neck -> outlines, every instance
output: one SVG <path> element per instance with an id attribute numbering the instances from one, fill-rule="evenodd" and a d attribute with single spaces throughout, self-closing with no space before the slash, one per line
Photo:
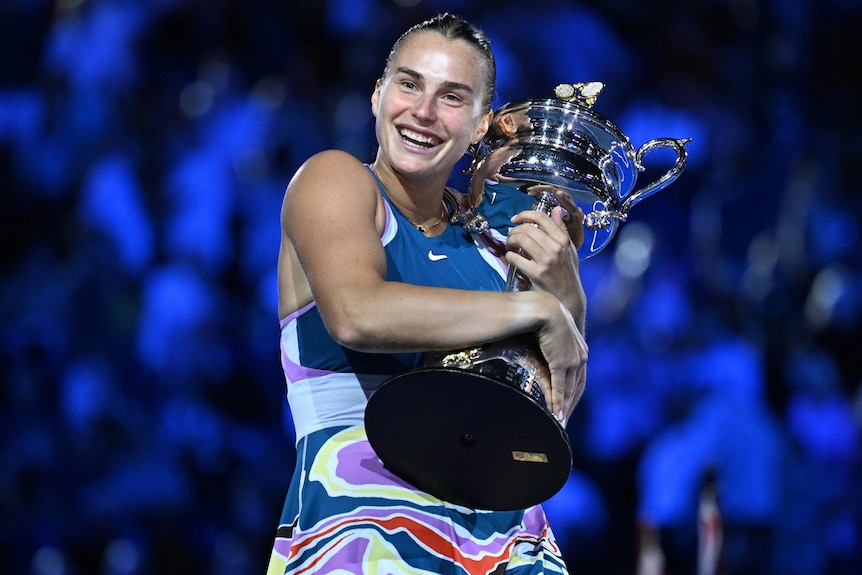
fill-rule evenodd
<path id="1" fill-rule="evenodd" d="M 409 220 L 414 227 L 423 234 L 432 232 L 436 228 L 445 221 L 448 220 L 448 212 L 444 203 L 441 199 L 440 214 L 433 221 L 422 223 L 414 222 L 413 220 Z"/>
<path id="2" fill-rule="evenodd" d="M 446 181 L 441 181 L 437 178 L 426 181 L 419 181 L 407 179 L 380 162 L 375 162 L 370 166 L 385 188 L 390 199 L 399 209 L 415 226 L 429 228 L 440 220 L 445 218 L 445 210 L 443 206 L 443 197 Z"/>

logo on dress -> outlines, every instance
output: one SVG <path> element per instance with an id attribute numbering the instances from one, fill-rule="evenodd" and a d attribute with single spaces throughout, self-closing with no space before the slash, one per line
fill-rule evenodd
<path id="1" fill-rule="evenodd" d="M 428 255 L 429 260 L 434 261 L 439 261 L 445 259 L 447 259 L 448 256 L 444 254 L 435 254 L 434 255 L 433 250 L 429 250 Z"/>

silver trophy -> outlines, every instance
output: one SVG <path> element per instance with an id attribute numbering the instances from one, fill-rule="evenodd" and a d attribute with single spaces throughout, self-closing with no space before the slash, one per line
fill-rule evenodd
<path id="1" fill-rule="evenodd" d="M 550 380 L 549 371 L 532 333 L 463 350 L 426 354 L 422 367 L 391 377 L 370 396 L 364 420 L 369 441 L 386 467 L 401 478 L 444 501 L 473 508 L 495 510 L 522 509 L 549 499 L 566 483 L 573 463 L 568 433 L 547 408 L 539 382 Z M 584 213 L 584 241 L 578 252 L 582 260 L 597 254 L 613 238 L 632 206 L 675 181 L 686 166 L 686 140 L 667 138 L 652 139 L 636 150 L 617 126 L 591 109 L 604 84 L 594 82 L 558 85 L 553 99 L 519 100 L 495 110 L 488 134 L 472 151 L 470 198 L 476 212 L 453 220 L 475 233 L 494 235 L 487 223 L 502 219 L 484 216 L 489 209 L 512 209 L 502 221 L 527 208 L 549 213 L 557 205 L 580 207 Z M 645 169 L 642 162 L 648 151 L 668 147 L 676 153 L 676 163 L 658 179 L 635 191 L 637 175 Z M 530 289 L 529 281 L 511 266 L 506 284 L 509 291 Z"/>
<path id="2" fill-rule="evenodd" d="M 491 185 L 495 195 L 528 191 L 533 187 L 545 189 L 533 208 L 548 211 L 569 199 L 581 208 L 586 216 L 584 222 L 585 240 L 579 250 L 580 259 L 589 258 L 603 249 L 613 237 L 633 206 L 671 184 L 684 170 L 687 158 L 685 147 L 690 139 L 656 138 L 635 149 L 628 138 L 615 124 L 591 109 L 604 86 L 599 81 L 579 84 L 559 84 L 555 90 L 556 98 L 521 100 L 507 104 L 495 112 L 488 134 L 473 151 L 474 158 L 470 194 L 473 205 L 479 205 Z M 658 179 L 635 191 L 638 174 L 645 170 L 643 159 L 650 151 L 669 147 L 676 155 L 675 164 Z"/>

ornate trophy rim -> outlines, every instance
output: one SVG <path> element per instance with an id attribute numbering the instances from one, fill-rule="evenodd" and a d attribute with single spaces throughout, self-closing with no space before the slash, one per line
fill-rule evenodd
<path id="1" fill-rule="evenodd" d="M 551 377 L 532 333 L 442 354 L 427 354 L 422 367 L 390 377 L 369 398 L 364 417 L 368 439 L 381 461 L 393 474 L 444 501 L 477 509 L 502 510 L 522 509 L 549 499 L 565 484 L 571 471 L 572 455 L 568 434 L 548 409 L 540 385 Z M 504 105 L 494 113 L 488 133 L 475 149 L 469 200 L 479 210 L 486 196 L 499 207 L 516 198 L 512 205 L 521 206 L 523 197 L 534 197 L 533 209 L 547 212 L 569 200 L 584 211 L 585 242 L 578 250 L 582 260 L 599 252 L 609 243 L 631 206 L 675 181 L 686 165 L 685 140 L 657 137 L 635 150 L 627 136 L 611 121 L 590 109 L 604 85 L 594 82 L 579 84 L 561 84 L 556 91 L 557 98 L 523 99 Z M 644 154 L 661 147 L 672 148 L 677 156 L 675 165 L 655 181 L 633 191 Z M 506 290 L 529 289 L 529 280 L 520 281 L 517 268 L 510 267 Z"/>
<path id="2" fill-rule="evenodd" d="M 474 176 L 471 182 L 471 201 L 475 207 L 481 202 L 482 182 L 490 178 L 497 184 L 505 184 L 521 189 L 540 184 L 553 186 L 566 194 L 585 212 L 585 243 L 579 250 L 580 258 L 585 259 L 598 253 L 612 240 L 620 224 L 625 221 L 632 206 L 671 184 L 684 170 L 687 159 L 686 146 L 690 139 L 654 138 L 636 149 L 627 135 L 613 122 L 591 108 L 604 86 L 600 81 L 576 84 L 559 84 L 555 91 L 557 98 L 530 98 L 517 100 L 503 105 L 494 112 L 488 132 L 480 143 L 470 150 L 474 160 L 468 172 Z M 669 148 L 676 153 L 676 163 L 657 179 L 636 190 L 638 174 L 645 169 L 642 160 L 646 154 L 658 148 Z"/>
<path id="3" fill-rule="evenodd" d="M 598 128 L 602 129 L 606 135 L 611 136 L 607 140 L 627 149 L 630 153 L 634 154 L 635 150 L 628 136 L 613 122 L 593 109 L 575 101 L 568 101 L 552 98 L 528 98 L 514 101 L 503 105 L 494 112 L 491 122 L 492 128 L 506 115 L 529 110 L 552 111 L 567 115 L 573 120 L 584 119 Z M 504 143 L 513 139 L 521 139 L 524 135 L 519 136 L 492 135 L 486 137 L 486 142 L 498 142 Z M 539 139 L 548 138 L 549 130 L 544 130 Z M 538 137 L 532 132 L 528 138 L 534 140 Z M 566 130 L 560 132 L 572 131 L 571 121 Z"/>

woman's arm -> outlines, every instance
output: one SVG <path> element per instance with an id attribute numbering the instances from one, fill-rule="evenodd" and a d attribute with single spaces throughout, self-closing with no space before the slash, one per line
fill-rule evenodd
<path id="1" fill-rule="evenodd" d="M 346 153 L 331 151 L 316 155 L 303 165 L 288 186 L 282 211 L 283 239 L 279 269 L 280 301 L 289 308 L 312 296 L 332 337 L 342 345 L 361 351 L 378 353 L 458 349 L 526 332 L 535 332 L 551 369 L 551 389 L 545 390 L 550 408 L 567 416 L 580 393 L 578 372 L 585 368 L 587 349 L 571 315 L 552 294 L 538 290 L 519 293 L 484 292 L 426 287 L 386 281 L 386 258 L 380 235 L 384 222 L 383 201 L 372 176 L 362 164 Z M 479 317 L 481 321 L 469 322 L 452 320 L 459 317 Z"/>

